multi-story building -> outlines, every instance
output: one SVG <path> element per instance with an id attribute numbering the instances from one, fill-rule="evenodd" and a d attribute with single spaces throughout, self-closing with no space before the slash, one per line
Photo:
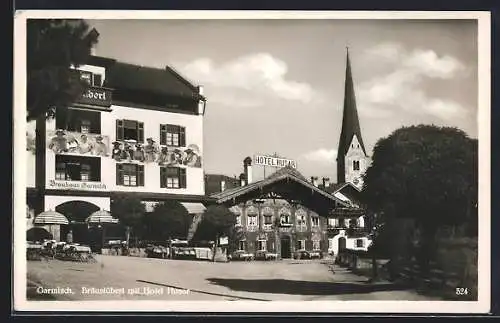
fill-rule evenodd
<path id="1" fill-rule="evenodd" d="M 69 219 L 70 225 L 51 228 L 57 239 L 64 239 L 64 234 L 69 230 L 73 231 L 74 240 L 84 239 L 86 232 L 84 221 L 91 213 L 100 209 L 109 211 L 112 200 L 117 196 L 137 197 L 149 205 L 170 199 L 179 200 L 193 214 L 203 212 L 204 206 L 200 203 L 205 201 L 203 158 L 203 118 L 206 101 L 201 87 L 193 85 L 168 66 L 162 69 L 134 65 L 92 55 L 89 63 L 78 68 L 82 78 L 89 83 L 89 88 L 78 101 L 66 108 L 57 110 L 53 119 L 40 118 L 36 123 L 36 143 L 32 146 L 31 169 L 34 180 L 28 188 L 28 204 L 35 214 L 50 210 L 60 212 Z"/>
<path id="2" fill-rule="evenodd" d="M 262 180 L 253 182 L 251 176 L 251 160 L 248 156 L 244 162 L 245 170 L 241 177 L 241 185 L 230 189 L 222 189 L 217 193 L 210 195 L 220 204 L 226 205 L 236 216 L 236 227 L 241 232 L 236 250 L 257 254 L 260 250 L 278 254 L 282 258 L 290 258 L 302 251 L 316 252 L 326 254 L 328 250 L 327 236 L 328 232 L 328 224 L 327 217 L 331 210 L 348 205 L 332 195 L 320 189 L 308 181 L 296 170 L 290 167 L 282 168 Z"/>

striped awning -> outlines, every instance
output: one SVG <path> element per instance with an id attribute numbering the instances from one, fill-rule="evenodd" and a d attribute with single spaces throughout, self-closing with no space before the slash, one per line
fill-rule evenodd
<path id="1" fill-rule="evenodd" d="M 117 223 L 120 221 L 119 220 L 111 216 L 110 212 L 105 210 L 100 210 L 91 214 L 85 221 L 85 222 L 90 223 Z"/>
<path id="2" fill-rule="evenodd" d="M 184 202 L 180 203 L 186 208 L 189 214 L 199 214 L 203 213 L 206 209 L 206 207 L 201 203 Z"/>
<path id="3" fill-rule="evenodd" d="M 67 218 L 62 214 L 58 212 L 52 211 L 45 211 L 36 216 L 34 220 L 34 224 L 60 224 L 65 225 L 69 224 L 69 222 Z"/>

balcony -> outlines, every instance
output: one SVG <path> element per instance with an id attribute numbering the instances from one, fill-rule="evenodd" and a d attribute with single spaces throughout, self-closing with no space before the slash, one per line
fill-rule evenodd
<path id="1" fill-rule="evenodd" d="M 87 87 L 87 89 L 77 101 L 76 104 L 85 106 L 86 107 L 93 107 L 100 110 L 108 110 L 112 103 L 112 89 L 101 87 L 93 86 Z"/>

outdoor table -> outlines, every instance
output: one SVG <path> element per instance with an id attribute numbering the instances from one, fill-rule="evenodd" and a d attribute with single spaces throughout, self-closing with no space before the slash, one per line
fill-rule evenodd
<path id="1" fill-rule="evenodd" d="M 276 260 L 278 258 L 278 254 L 276 253 L 266 253 L 265 257 L 267 261 L 268 260 Z"/>
<path id="2" fill-rule="evenodd" d="M 310 252 L 309 255 L 310 258 L 320 258 L 321 256 L 320 252 Z"/>

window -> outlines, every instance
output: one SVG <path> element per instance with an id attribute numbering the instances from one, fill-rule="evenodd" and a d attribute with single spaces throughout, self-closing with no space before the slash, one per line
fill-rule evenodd
<path id="1" fill-rule="evenodd" d="M 128 186 L 144 186 L 144 165 L 128 164 L 117 164 L 117 185 Z"/>
<path id="2" fill-rule="evenodd" d="M 243 251 L 247 250 L 246 249 L 246 241 L 242 240 L 240 240 L 238 246 L 238 250 Z"/>
<path id="3" fill-rule="evenodd" d="M 356 242 L 356 247 L 361 248 L 365 247 L 364 246 L 364 240 L 362 239 L 357 239 Z"/>
<path id="4" fill-rule="evenodd" d="M 238 206 L 234 206 L 230 208 L 231 211 L 235 216 L 236 221 L 235 226 L 241 226 L 241 210 Z"/>
<path id="5" fill-rule="evenodd" d="M 346 220 L 344 218 L 340 218 L 339 221 L 339 227 L 346 227 Z"/>
<path id="6" fill-rule="evenodd" d="M 269 228 L 272 226 L 273 222 L 273 210 L 269 207 L 265 207 L 262 212 L 264 219 L 264 226 L 268 228 Z"/>
<path id="7" fill-rule="evenodd" d="M 144 142 L 144 123 L 132 120 L 116 120 L 116 140 L 134 140 L 138 142 Z"/>
<path id="8" fill-rule="evenodd" d="M 264 217 L 264 225 L 266 226 L 270 226 L 268 227 L 272 226 L 272 215 L 265 214 Z"/>
<path id="9" fill-rule="evenodd" d="M 360 167 L 360 162 L 358 161 L 353 161 L 353 170 L 358 171 L 359 171 Z"/>
<path id="10" fill-rule="evenodd" d="M 91 121 L 89 120 L 81 120 L 80 132 L 83 133 L 87 133 L 91 132 Z"/>
<path id="11" fill-rule="evenodd" d="M 247 216 L 248 222 L 248 226 L 257 226 L 257 218 L 258 220 L 257 214 L 248 214 Z"/>
<path id="12" fill-rule="evenodd" d="M 166 124 L 168 125 L 160 125 L 160 145 L 174 146 L 178 147 L 181 146 L 185 146 L 185 128 L 177 125 L 172 125 Z"/>
<path id="13" fill-rule="evenodd" d="M 101 165 L 101 160 L 97 157 L 82 157 L 63 155 L 56 155 L 55 172 L 55 179 L 58 180 L 81 181 L 100 181 L 101 177 L 100 171 Z"/>
<path id="14" fill-rule="evenodd" d="M 267 249 L 267 241 L 265 240 L 258 240 L 258 250 L 261 251 L 266 251 Z"/>
<path id="15" fill-rule="evenodd" d="M 91 176 L 91 169 L 90 165 L 86 164 L 81 164 L 81 173 L 80 171 L 81 177 L 81 181 L 89 181 Z"/>
<path id="16" fill-rule="evenodd" d="M 306 212 L 302 209 L 300 209 L 296 211 L 297 226 L 302 227 L 306 226 Z"/>
<path id="17" fill-rule="evenodd" d="M 305 240 L 297 240 L 297 250 L 305 250 Z"/>
<path id="18" fill-rule="evenodd" d="M 329 218 L 328 220 L 328 224 L 330 227 L 334 227 L 334 228 L 339 226 L 339 222 L 337 218 Z"/>
<path id="19" fill-rule="evenodd" d="M 56 112 L 56 128 L 71 131 L 84 133 L 88 133 L 101 134 L 101 116 L 100 112 L 86 110 L 82 110 L 69 108 L 58 108 Z"/>
<path id="20" fill-rule="evenodd" d="M 280 210 L 280 221 L 281 225 L 291 225 L 291 218 L 289 210 L 285 208 L 284 208 Z"/>
<path id="21" fill-rule="evenodd" d="M 311 217 L 311 222 L 313 227 L 315 227 L 319 226 L 319 218 L 318 216 L 315 216 Z"/>
<path id="22" fill-rule="evenodd" d="M 86 71 L 80 71 L 80 75 L 81 79 L 89 84 L 89 85 L 101 87 L 102 85 L 102 77 L 100 74 L 96 74 Z"/>
<path id="23" fill-rule="evenodd" d="M 322 249 L 320 247 L 320 240 L 313 240 L 313 250 L 318 250 Z"/>
<path id="24" fill-rule="evenodd" d="M 160 167 L 160 188 L 186 188 L 186 168 L 170 167 Z"/>

